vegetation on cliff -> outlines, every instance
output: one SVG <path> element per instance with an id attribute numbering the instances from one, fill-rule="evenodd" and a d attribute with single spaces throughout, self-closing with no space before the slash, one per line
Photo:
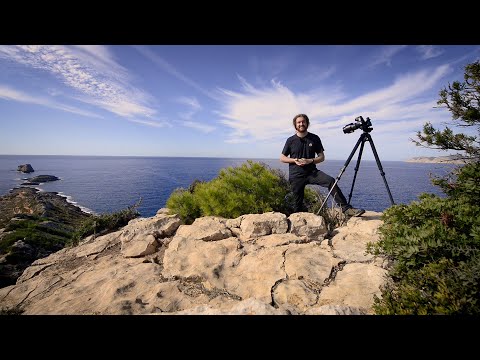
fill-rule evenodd
<path id="1" fill-rule="evenodd" d="M 0 239 L 0 252 L 4 253 L 10 250 L 13 243 L 18 240 L 22 240 L 27 244 L 38 247 L 43 247 L 47 250 L 58 248 L 57 244 L 63 247 L 69 240 L 75 228 L 91 215 L 84 212 L 79 208 L 67 202 L 65 198 L 50 192 L 41 192 L 35 189 L 23 187 L 14 189 L 7 195 L 0 197 L 0 226 L 3 230 Z"/>
<path id="2" fill-rule="evenodd" d="M 455 134 L 448 126 L 442 131 L 436 130 L 429 122 L 424 126 L 423 133 L 419 132 L 417 144 L 438 149 L 463 151 L 462 157 L 468 160 L 468 164 L 457 168 L 445 178 L 436 178 L 432 180 L 433 184 L 439 186 L 446 195 L 446 199 L 433 195 L 423 194 L 414 202 L 409 205 L 395 205 L 385 211 L 383 216 L 384 224 L 380 229 L 382 236 L 379 242 L 368 246 L 369 252 L 386 256 L 392 261 L 393 265 L 389 271 L 389 280 L 382 290 L 381 297 L 376 297 L 374 307 L 377 314 L 480 314 L 480 165 L 479 158 L 480 150 L 478 132 L 480 128 L 480 61 L 465 66 L 464 82 L 455 82 L 440 91 L 439 105 L 444 105 L 452 114 L 453 120 L 458 120 L 464 128 L 477 130 L 467 134 Z"/>
<path id="3" fill-rule="evenodd" d="M 136 210 L 138 205 L 110 214 L 93 215 L 83 212 L 80 208 L 69 203 L 62 197 L 53 192 L 41 192 L 32 188 L 23 187 L 14 189 L 7 195 L 0 197 L 0 287 L 14 284 L 25 268 L 38 258 L 44 257 L 69 245 L 75 245 L 84 237 L 93 234 L 107 233 L 126 225 L 128 221 L 140 215 Z"/>
<path id="4" fill-rule="evenodd" d="M 138 207 L 141 203 L 141 199 L 138 203 L 116 212 L 100 214 L 92 216 L 86 219 L 76 228 L 71 237 L 71 244 L 74 245 L 78 244 L 81 240 L 88 236 L 92 235 L 96 236 L 115 231 L 127 225 L 129 221 L 139 216 Z"/>
<path id="5" fill-rule="evenodd" d="M 187 223 L 191 223 L 197 217 L 213 215 L 228 218 L 235 218 L 243 214 L 251 213 L 255 214 L 273 211 L 286 211 L 284 199 L 288 191 L 288 183 L 285 178 L 280 172 L 272 170 L 267 166 L 250 160 L 240 166 L 221 169 L 218 176 L 209 182 L 194 182 L 189 189 L 176 189 L 167 200 L 167 207 L 173 212 L 177 213 Z"/>
<path id="6" fill-rule="evenodd" d="M 69 243 L 76 227 L 92 215 L 83 212 L 80 208 L 67 202 L 65 198 L 50 192 L 41 192 L 35 189 L 23 187 L 14 189 L 8 194 L 0 197 L 0 287 L 14 284 L 25 268 L 37 259 L 43 257 L 61 249 Z"/>
<path id="7" fill-rule="evenodd" d="M 237 167 L 229 167 L 220 171 L 218 176 L 209 182 L 194 181 L 188 189 L 179 188 L 174 191 L 167 200 L 167 207 L 171 213 L 178 214 L 184 223 L 191 224 L 196 218 L 204 216 L 220 216 L 226 218 L 234 218 L 246 214 L 256 214 L 274 211 L 290 215 L 293 211 L 293 201 L 288 180 L 284 173 L 278 169 L 273 169 L 264 163 L 249 160 Z M 317 213 L 325 197 L 315 187 L 307 186 L 305 190 L 305 197 L 304 201 L 308 212 Z M 328 229 L 332 230 L 345 220 L 340 212 L 324 207 L 318 215 L 324 216 Z"/>

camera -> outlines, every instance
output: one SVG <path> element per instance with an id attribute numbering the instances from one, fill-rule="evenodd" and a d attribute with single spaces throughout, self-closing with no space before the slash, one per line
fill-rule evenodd
<path id="1" fill-rule="evenodd" d="M 348 124 L 343 127 L 343 131 L 345 134 L 354 132 L 356 130 L 360 128 L 365 132 L 370 132 L 373 130 L 370 118 L 368 116 L 365 121 L 362 116 L 360 116 L 354 119 L 356 123 L 352 123 Z"/>

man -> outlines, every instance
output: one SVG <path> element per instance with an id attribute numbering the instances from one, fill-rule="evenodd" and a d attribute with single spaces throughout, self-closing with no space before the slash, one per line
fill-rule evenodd
<path id="1" fill-rule="evenodd" d="M 325 159 L 323 146 L 319 137 L 315 134 L 308 132 L 309 122 L 308 116 L 304 114 L 298 114 L 293 119 L 293 124 L 296 130 L 296 134 L 288 138 L 283 149 L 280 157 L 280 161 L 289 164 L 289 180 L 292 190 L 294 198 L 294 212 L 306 211 L 303 204 L 304 196 L 304 189 L 307 184 L 315 184 L 330 189 L 335 182 L 334 178 L 321 171 L 316 168 L 316 164 L 323 162 Z M 341 208 L 343 213 L 348 216 L 361 216 L 365 211 L 364 209 L 357 209 L 348 204 L 345 197 L 338 186 L 336 184 L 331 193 L 335 201 Z"/>

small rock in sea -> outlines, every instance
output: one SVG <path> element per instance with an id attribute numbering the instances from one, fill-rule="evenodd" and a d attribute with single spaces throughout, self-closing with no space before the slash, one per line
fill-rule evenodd
<path id="1" fill-rule="evenodd" d="M 55 176 L 51 175 L 39 175 L 32 178 L 26 179 L 28 181 L 32 183 L 42 183 L 46 182 L 55 181 L 59 180 L 59 178 Z"/>
<path id="2" fill-rule="evenodd" d="M 23 164 L 18 166 L 17 171 L 22 171 L 20 172 L 27 173 L 34 172 L 34 170 L 31 164 Z"/>

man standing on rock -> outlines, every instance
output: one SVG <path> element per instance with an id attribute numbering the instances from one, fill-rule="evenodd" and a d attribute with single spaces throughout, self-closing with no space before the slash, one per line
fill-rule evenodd
<path id="1" fill-rule="evenodd" d="M 310 122 L 308 116 L 304 114 L 298 114 L 293 119 L 293 123 L 296 133 L 287 139 L 280 157 L 280 161 L 289 164 L 289 180 L 294 199 L 294 212 L 307 211 L 303 203 L 305 185 L 310 184 L 319 185 L 330 190 L 335 182 L 334 178 L 321 171 L 316 168 L 316 164 L 323 162 L 325 159 L 323 146 L 319 136 L 307 131 Z M 346 199 L 338 186 L 336 184 L 331 193 L 335 201 L 341 208 L 343 213 L 348 216 L 361 216 L 366 210 L 354 208 L 346 202 Z"/>

